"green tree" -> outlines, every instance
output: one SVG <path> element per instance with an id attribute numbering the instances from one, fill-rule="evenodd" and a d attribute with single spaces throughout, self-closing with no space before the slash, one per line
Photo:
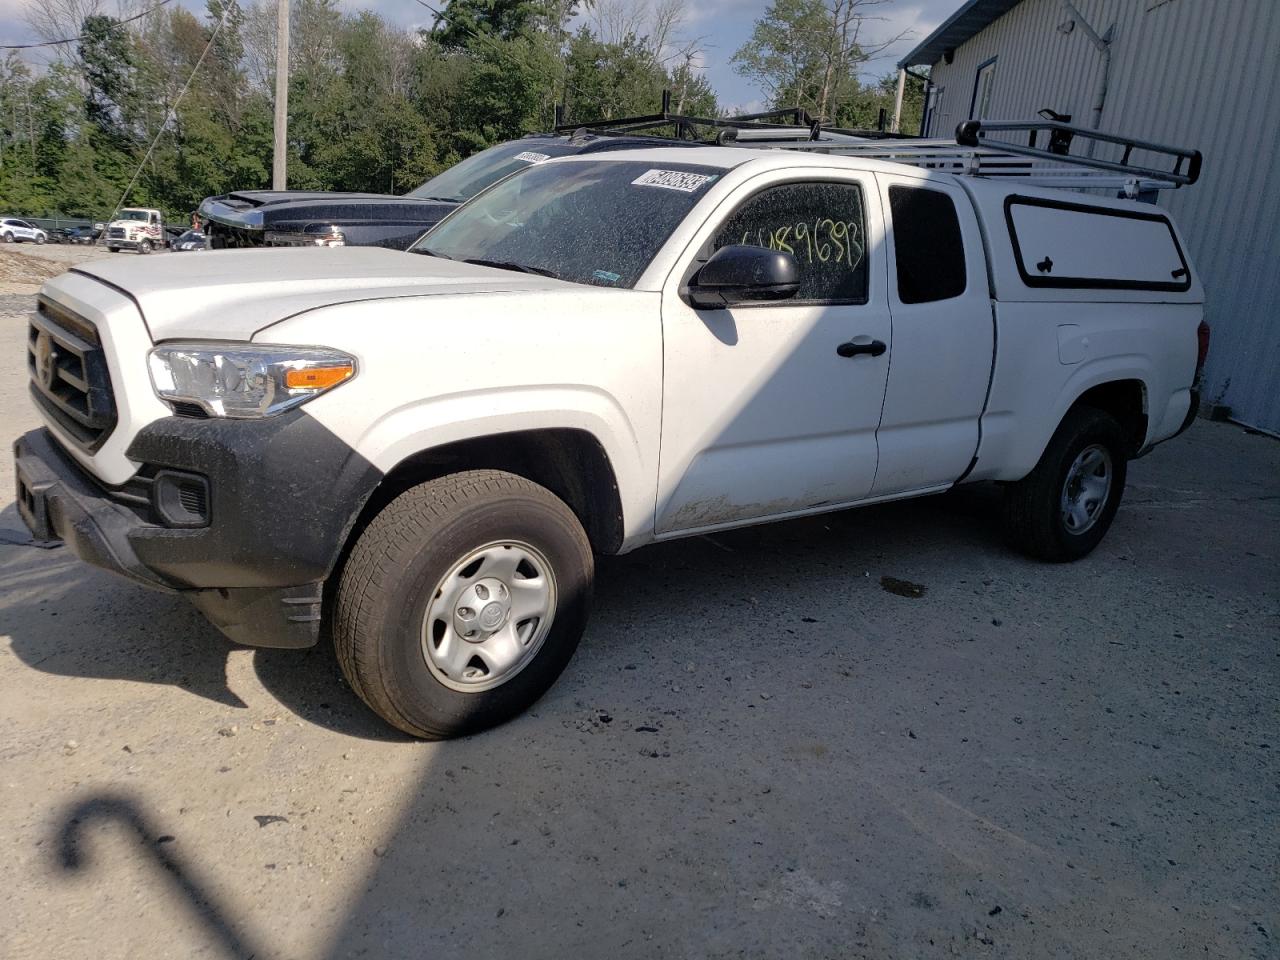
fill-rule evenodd
<path id="1" fill-rule="evenodd" d="M 757 22 L 748 41 L 733 55 L 732 62 L 739 74 L 757 83 L 776 107 L 800 106 L 827 123 L 848 127 L 864 115 L 865 93 L 859 74 L 865 65 L 906 34 L 872 40 L 866 35 L 878 18 L 869 12 L 884 0 L 774 0 Z"/>
<path id="2" fill-rule="evenodd" d="M 126 137 L 126 117 L 136 102 L 134 78 L 134 46 L 128 33 L 117 20 L 103 15 L 91 15 L 84 20 L 78 54 L 84 69 L 84 81 L 86 85 L 85 108 L 86 117 L 105 135 L 115 138 Z"/>
<path id="3" fill-rule="evenodd" d="M 547 12 L 547 4 L 541 0 L 450 0 L 440 11 L 432 35 L 443 49 L 460 49 L 471 50 L 476 43 L 483 38 L 507 41 L 528 36 Z"/>

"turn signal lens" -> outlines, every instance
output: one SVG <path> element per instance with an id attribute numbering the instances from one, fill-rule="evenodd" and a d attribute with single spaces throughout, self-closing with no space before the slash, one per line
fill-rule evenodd
<path id="1" fill-rule="evenodd" d="M 285 374 L 285 386 L 290 389 L 304 389 L 325 390 L 337 385 L 354 375 L 354 366 L 349 363 L 339 366 L 331 366 L 313 367 L 288 370 Z"/>

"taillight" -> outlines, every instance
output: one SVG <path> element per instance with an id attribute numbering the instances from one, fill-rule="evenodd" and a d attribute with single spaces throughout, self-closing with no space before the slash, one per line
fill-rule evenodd
<path id="1" fill-rule="evenodd" d="M 1199 324 L 1197 330 L 1197 339 L 1198 349 L 1196 370 L 1198 374 L 1202 371 L 1206 361 L 1210 342 L 1210 328 L 1206 320 L 1202 320 Z"/>

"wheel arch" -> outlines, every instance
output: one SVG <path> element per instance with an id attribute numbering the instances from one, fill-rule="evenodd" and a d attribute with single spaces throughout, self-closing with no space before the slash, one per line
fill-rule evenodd
<path id="1" fill-rule="evenodd" d="M 440 444 L 405 456 L 386 472 L 364 503 L 348 533 L 334 572 L 339 568 L 364 527 L 387 504 L 409 488 L 460 471 L 482 469 L 500 470 L 515 474 L 547 488 L 566 503 L 581 522 L 595 553 L 610 554 L 618 552 L 624 541 L 624 514 L 616 473 L 605 448 L 591 432 L 577 428 L 540 428 L 490 434 Z"/>
<path id="2" fill-rule="evenodd" d="M 1067 416 L 1080 407 L 1099 409 L 1115 418 L 1128 438 L 1128 456 L 1133 459 L 1144 450 L 1150 429 L 1149 416 L 1150 383 L 1148 373 L 1138 364 L 1124 364 L 1081 371 L 1063 386 L 1052 406 L 1038 414 L 1029 408 L 1030 394 L 1021 398 L 1024 408 L 1016 413 L 1009 411 L 984 418 L 984 433 L 977 466 L 967 480 L 994 480 L 1005 482 L 1021 480 L 1034 469 Z"/>
<path id="3" fill-rule="evenodd" d="M 1095 385 L 1082 392 L 1071 404 L 1063 415 L 1063 420 L 1070 411 L 1080 407 L 1090 407 L 1111 415 L 1120 425 L 1131 446 L 1128 456 L 1133 457 L 1144 447 L 1148 431 L 1149 410 L 1148 391 L 1146 382 L 1136 377 L 1106 381 Z"/>

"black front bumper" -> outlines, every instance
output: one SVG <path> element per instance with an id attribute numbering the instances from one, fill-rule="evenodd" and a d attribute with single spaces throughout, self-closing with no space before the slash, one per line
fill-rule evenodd
<path id="1" fill-rule="evenodd" d="M 35 430 L 17 439 L 14 446 L 18 513 L 37 540 L 64 540 L 81 559 L 153 588 L 172 589 L 173 585 L 165 582 L 139 560 L 129 541 L 130 531 L 140 522 L 136 516 L 104 495 L 75 463 L 52 442 L 46 430 Z"/>
<path id="2" fill-rule="evenodd" d="M 359 510 L 382 475 L 311 418 L 296 412 L 264 421 L 199 420 L 173 417 L 158 421 L 139 431 L 127 454 L 144 466 L 139 477 L 180 470 L 206 479 L 209 495 L 207 523 L 175 529 L 139 491 L 135 481 L 127 488 L 109 488 L 97 482 L 42 429 L 25 434 L 14 443 L 18 511 L 36 539 L 63 539 L 81 559 L 152 588 L 182 592 L 231 639 L 249 645 L 292 648 L 314 645 L 319 635 L 322 585 L 334 565 Z"/>

